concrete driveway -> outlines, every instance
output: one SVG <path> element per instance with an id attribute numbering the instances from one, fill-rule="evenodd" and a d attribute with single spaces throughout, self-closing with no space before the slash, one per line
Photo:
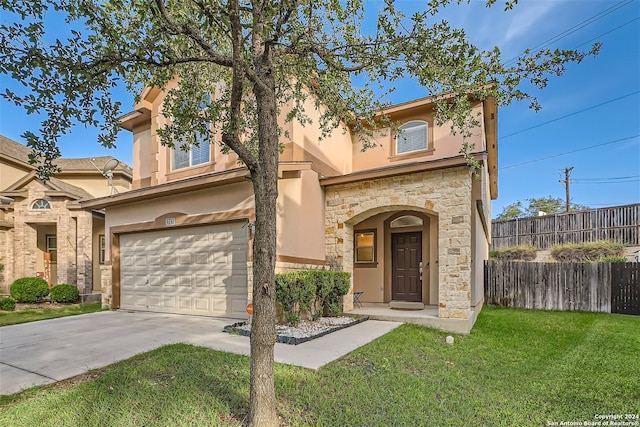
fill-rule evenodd
<path id="1" fill-rule="evenodd" d="M 249 355 L 249 338 L 222 332 L 223 327 L 238 321 L 230 319 L 142 312 L 104 311 L 96 313 L 0 327 L 0 394 L 12 394 L 33 386 L 50 383 L 73 377 L 92 369 L 99 368 L 167 344 L 176 343 L 187 343 L 233 353 Z M 275 360 L 279 362 L 317 369 L 399 326 L 401 323 L 370 320 L 297 346 L 276 343 Z"/>

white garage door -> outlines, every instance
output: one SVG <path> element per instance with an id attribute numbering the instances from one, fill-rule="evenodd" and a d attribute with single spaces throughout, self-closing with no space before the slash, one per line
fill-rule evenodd
<path id="1" fill-rule="evenodd" d="M 121 308 L 125 309 L 216 316 L 239 317 L 246 318 L 245 308 L 247 301 L 247 265 L 248 243 L 247 229 L 242 222 L 163 230 L 148 232 L 120 235 L 121 279 L 120 286 Z"/>

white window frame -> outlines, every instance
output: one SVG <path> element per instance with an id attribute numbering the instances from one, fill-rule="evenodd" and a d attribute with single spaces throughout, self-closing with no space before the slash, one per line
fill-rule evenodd
<path id="1" fill-rule="evenodd" d="M 99 235 L 99 264 L 103 264 L 105 263 L 106 255 L 106 239 L 105 235 Z"/>
<path id="2" fill-rule="evenodd" d="M 50 253 L 51 255 L 51 262 L 53 263 L 57 263 L 57 236 L 55 235 L 47 235 L 45 236 L 46 244 L 46 252 Z M 53 244 L 50 242 L 54 242 Z"/>
<path id="3" fill-rule="evenodd" d="M 371 229 L 369 230 L 354 231 L 354 260 L 356 264 L 371 264 L 376 262 L 376 258 L 377 244 L 376 230 Z M 358 245 L 358 235 L 372 235 L 372 245 Z M 359 249 L 367 249 L 371 247 L 372 254 L 371 259 L 359 259 Z"/>
<path id="4" fill-rule="evenodd" d="M 211 143 L 207 137 L 199 134 L 199 143 L 197 147 L 191 147 L 186 151 L 182 150 L 181 143 L 176 143 L 175 147 L 172 151 L 172 170 L 179 170 L 207 164 L 211 162 Z M 189 156 L 186 164 L 176 165 L 176 155 Z M 206 158 L 199 162 L 196 158 L 197 163 L 194 163 L 194 148 L 196 152 L 201 155 L 206 153 Z"/>
<path id="5" fill-rule="evenodd" d="M 400 155 L 427 150 L 429 146 L 429 126 L 428 122 L 420 120 L 414 120 L 403 124 L 398 129 L 395 140 L 395 154 Z M 409 148 L 400 150 L 402 146 L 408 144 L 405 142 L 411 137 L 418 139 L 424 134 L 424 145 L 420 140 L 413 141 L 409 141 Z"/>
<path id="6" fill-rule="evenodd" d="M 51 207 L 50 202 L 45 199 L 35 199 L 31 206 L 32 211 L 33 210 L 47 210 L 51 209 Z"/>

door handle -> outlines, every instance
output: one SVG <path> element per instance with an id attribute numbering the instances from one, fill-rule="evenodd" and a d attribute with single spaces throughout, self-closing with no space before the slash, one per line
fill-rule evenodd
<path id="1" fill-rule="evenodd" d="M 419 264 L 419 277 L 420 281 L 423 281 L 423 264 L 421 261 Z"/>

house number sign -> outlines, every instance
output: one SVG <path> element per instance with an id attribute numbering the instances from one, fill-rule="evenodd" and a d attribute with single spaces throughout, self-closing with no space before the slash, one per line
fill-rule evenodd
<path id="1" fill-rule="evenodd" d="M 175 218 L 166 218 L 165 221 L 165 225 L 168 226 L 175 225 Z"/>

